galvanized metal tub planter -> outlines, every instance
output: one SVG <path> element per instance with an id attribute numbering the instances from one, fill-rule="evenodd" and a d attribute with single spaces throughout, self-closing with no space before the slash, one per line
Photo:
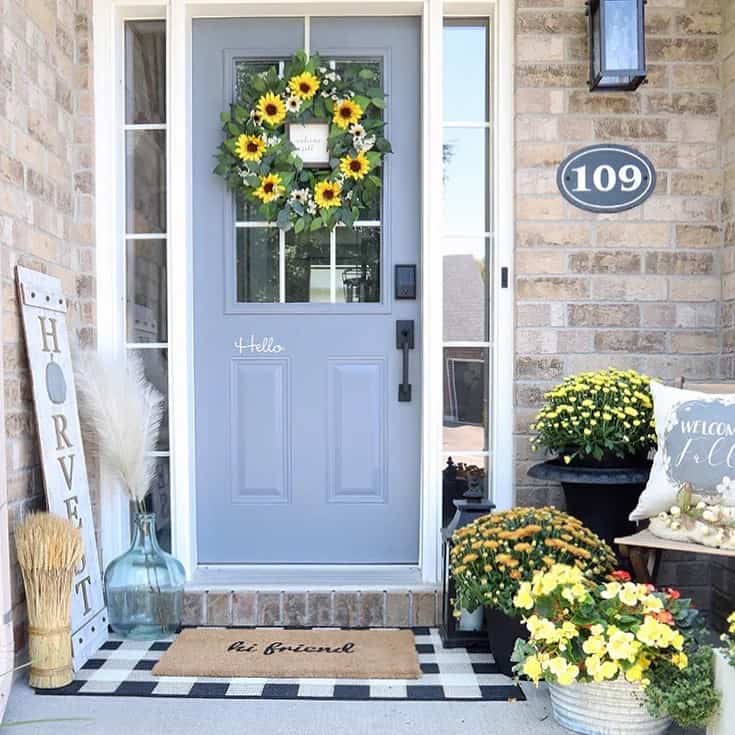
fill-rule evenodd
<path id="1" fill-rule="evenodd" d="M 565 728 L 582 735 L 662 735 L 668 731 L 672 721 L 669 717 L 657 718 L 650 715 L 645 706 L 640 686 L 619 679 L 614 681 L 595 683 L 577 683 L 567 686 L 549 683 L 553 714 L 556 721 Z"/>

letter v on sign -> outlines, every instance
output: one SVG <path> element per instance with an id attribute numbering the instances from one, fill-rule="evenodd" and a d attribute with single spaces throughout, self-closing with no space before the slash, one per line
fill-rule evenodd
<path id="1" fill-rule="evenodd" d="M 45 489 L 49 511 L 70 520 L 83 534 L 85 562 L 75 573 L 72 595 L 72 647 L 74 667 L 77 671 L 107 638 L 107 614 L 104 603 L 84 452 L 82 443 L 66 320 L 67 305 L 59 279 L 20 266 L 15 270 L 32 382 L 34 403 Z M 51 361 L 56 365 L 54 381 L 65 383 L 65 391 L 53 390 L 48 381 L 48 366 Z"/>

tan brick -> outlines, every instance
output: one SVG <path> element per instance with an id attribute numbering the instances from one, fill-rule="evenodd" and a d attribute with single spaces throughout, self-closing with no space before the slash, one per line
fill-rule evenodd
<path id="1" fill-rule="evenodd" d="M 532 278 L 517 278 L 516 287 L 518 298 L 535 299 L 550 299 L 554 300 L 571 299 L 583 299 L 588 298 L 590 289 L 588 280 L 583 278 L 550 277 L 546 278 L 540 277 Z"/>
<path id="2" fill-rule="evenodd" d="M 591 231 L 589 224 L 562 223 L 564 224 L 549 223 L 537 224 L 525 222 L 519 222 L 516 227 L 516 241 L 519 246 L 528 247 L 578 247 L 591 244 Z"/>
<path id="3" fill-rule="evenodd" d="M 668 291 L 668 279 L 664 276 L 643 275 L 639 276 L 626 275 L 625 277 L 615 276 L 599 276 L 591 280 L 592 292 L 592 298 L 601 300 L 646 301 L 661 301 L 666 300 Z"/>
<path id="4" fill-rule="evenodd" d="M 567 34 L 571 33 L 582 34 L 586 32 L 586 21 L 583 9 L 557 11 L 545 9 L 541 10 L 536 9 L 527 11 L 519 10 L 516 14 L 516 30 L 518 34 L 536 33 L 541 34 Z"/>
<path id="5" fill-rule="evenodd" d="M 674 354 L 695 353 L 702 354 L 718 352 L 720 347 L 719 340 L 719 335 L 714 333 L 705 333 L 700 331 L 696 333 L 674 333 L 671 337 L 671 350 Z"/>
<path id="6" fill-rule="evenodd" d="M 558 357 L 520 356 L 516 358 L 516 377 L 519 379 L 539 378 L 544 379 L 556 379 L 562 376 L 564 369 L 564 362 Z"/>
<path id="7" fill-rule="evenodd" d="M 629 352 L 633 353 L 650 352 L 665 352 L 665 332 L 659 331 L 615 330 L 613 331 L 600 331 L 595 334 L 595 349 L 602 352 Z"/>
<path id="8" fill-rule="evenodd" d="M 674 301 L 716 301 L 720 296 L 721 283 L 719 277 L 705 276 L 698 277 L 678 278 L 671 278 L 670 287 L 670 298 Z"/>
<path id="9" fill-rule="evenodd" d="M 711 253 L 701 252 L 653 252 L 646 255 L 645 270 L 649 273 L 680 275 L 699 275 L 712 273 L 714 268 L 714 257 Z"/>
<path id="10" fill-rule="evenodd" d="M 574 253 L 569 256 L 569 270 L 574 273 L 641 273 L 641 257 L 638 253 L 622 250 L 616 251 L 601 251 L 578 253 Z"/>
<path id="11" fill-rule="evenodd" d="M 637 326 L 640 322 L 640 307 L 636 304 L 571 304 L 567 306 L 569 326 L 602 327 L 613 327 Z"/>
<path id="12" fill-rule="evenodd" d="M 516 84 L 520 87 L 543 87 L 572 88 L 585 86 L 588 74 L 586 66 L 582 64 L 559 63 L 555 64 L 535 63 L 523 63 L 516 66 Z"/>
<path id="13" fill-rule="evenodd" d="M 648 38 L 646 43 L 648 59 L 652 61 L 708 61 L 716 59 L 719 51 L 717 40 L 708 38 Z"/>
<path id="14" fill-rule="evenodd" d="M 556 35 L 544 34 L 546 35 L 526 35 L 518 36 L 516 42 L 516 57 L 518 61 L 562 61 L 564 58 L 564 36 Z"/>
<path id="15" fill-rule="evenodd" d="M 671 240 L 671 226 L 664 223 L 632 222 L 600 222 L 596 227 L 598 245 L 607 246 L 636 246 L 665 247 L 669 245 Z"/>
<path id="16" fill-rule="evenodd" d="M 594 127 L 595 137 L 600 140 L 666 140 L 668 131 L 668 121 L 663 119 L 631 118 L 603 118 L 595 120 Z"/>
<path id="17" fill-rule="evenodd" d="M 718 12 L 697 12 L 677 15 L 674 20 L 674 27 L 677 32 L 687 34 L 702 34 L 715 35 L 719 33 L 721 28 L 721 14 Z"/>
<path id="18" fill-rule="evenodd" d="M 539 250 L 527 251 L 521 250 L 516 253 L 516 273 L 521 275 L 536 274 L 560 274 L 566 272 L 566 257 L 563 253 L 554 251 L 537 251 Z"/>
<path id="19" fill-rule="evenodd" d="M 672 81 L 674 89 L 692 89 L 696 90 L 711 89 L 715 89 L 719 92 L 721 91 L 720 72 L 719 66 L 714 64 L 677 64 L 672 67 Z"/>
<path id="20" fill-rule="evenodd" d="M 722 177 L 719 171 L 686 171 L 680 172 L 676 171 L 671 173 L 671 194 L 690 196 L 717 196 L 721 194 L 722 190 Z"/>
<path id="21" fill-rule="evenodd" d="M 683 92 L 674 94 L 654 93 L 646 96 L 648 113 L 655 115 L 664 114 L 697 115 L 714 116 L 718 111 L 718 95 L 704 92 Z"/>
<path id="22" fill-rule="evenodd" d="M 540 220 L 547 219 L 558 220 L 564 218 L 565 206 L 563 199 L 559 196 L 551 197 L 529 196 L 521 196 L 516 199 L 516 214 L 519 219 L 531 219 Z"/>
<path id="23" fill-rule="evenodd" d="M 523 142 L 518 145 L 516 151 L 516 166 L 519 168 L 528 168 L 550 166 L 556 166 L 565 158 L 565 149 L 564 145 L 560 143 L 536 142 Z"/>

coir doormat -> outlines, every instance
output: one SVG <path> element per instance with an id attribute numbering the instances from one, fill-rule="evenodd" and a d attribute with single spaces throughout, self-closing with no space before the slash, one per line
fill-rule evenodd
<path id="1" fill-rule="evenodd" d="M 167 698 L 235 700 L 354 701 L 430 702 L 445 701 L 482 702 L 519 702 L 525 699 L 522 689 L 509 678 L 500 673 L 485 645 L 468 650 L 462 647 L 445 649 L 436 628 L 413 627 L 415 647 L 421 671 L 420 679 L 343 679 L 240 677 L 181 677 L 153 676 L 152 670 L 165 653 L 173 644 L 174 636 L 156 641 L 124 640 L 114 634 L 75 674 L 75 680 L 65 688 L 35 691 L 39 696 Z M 246 635 L 253 629 L 237 628 Z M 283 628 L 272 628 L 277 633 Z"/>
<path id="2" fill-rule="evenodd" d="M 154 676 L 175 676 L 365 679 L 417 679 L 420 673 L 413 633 L 409 630 L 311 630 L 231 629 L 196 628 L 183 630 L 152 671 Z"/>

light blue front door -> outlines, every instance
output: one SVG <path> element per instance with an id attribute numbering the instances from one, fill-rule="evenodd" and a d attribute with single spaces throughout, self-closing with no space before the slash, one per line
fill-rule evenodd
<path id="1" fill-rule="evenodd" d="M 304 20 L 296 18 L 195 20 L 193 24 L 194 307 L 197 529 L 199 563 L 416 563 L 418 558 L 421 385 L 419 301 L 394 298 L 394 266 L 420 263 L 420 27 L 418 18 L 311 18 L 309 47 L 337 66 L 357 62 L 380 71 L 387 96 L 387 134 L 395 153 L 386 158 L 382 207 L 366 214 L 354 231 L 346 228 L 297 236 L 266 225 L 250 208 L 235 204 L 220 178 L 213 175 L 214 153 L 221 140 L 219 112 L 228 108 L 242 74 L 271 66 L 304 46 Z M 416 346 L 407 354 L 411 401 L 398 401 L 403 365 L 396 339 L 396 320 L 413 320 Z"/>

